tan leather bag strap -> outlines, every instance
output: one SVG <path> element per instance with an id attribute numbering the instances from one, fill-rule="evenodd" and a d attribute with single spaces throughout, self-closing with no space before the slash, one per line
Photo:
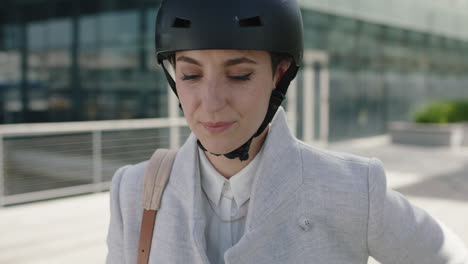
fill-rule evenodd
<path id="1" fill-rule="evenodd" d="M 137 263 L 140 264 L 148 264 L 152 239 L 157 212 L 160 207 L 160 203 L 163 192 L 171 172 L 173 163 L 177 152 L 176 150 L 158 149 L 153 153 L 145 171 L 144 182 L 144 190 L 142 202 L 143 214 L 140 235 L 138 258 Z"/>

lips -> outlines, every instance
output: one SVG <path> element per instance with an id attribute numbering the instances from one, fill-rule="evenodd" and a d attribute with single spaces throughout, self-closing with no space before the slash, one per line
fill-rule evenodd
<path id="1" fill-rule="evenodd" d="M 201 122 L 202 125 L 208 132 L 213 133 L 221 133 L 225 131 L 231 127 L 234 123 L 235 122 Z"/>

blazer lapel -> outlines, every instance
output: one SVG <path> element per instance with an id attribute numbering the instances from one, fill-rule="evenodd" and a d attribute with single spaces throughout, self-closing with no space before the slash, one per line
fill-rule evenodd
<path id="1" fill-rule="evenodd" d="M 189 137 L 184 145 L 179 150 L 174 163 L 173 169 L 169 183 L 172 187 L 176 189 L 182 194 L 186 194 L 185 199 L 181 199 L 182 201 L 187 203 L 185 207 L 187 211 L 188 220 L 187 219 L 192 236 L 193 245 L 199 255 L 201 263 L 209 263 L 209 260 L 207 256 L 206 241 L 205 233 L 204 232 L 206 224 L 206 218 L 202 213 L 202 207 L 201 184 L 199 169 L 198 150 L 197 140 L 193 132 Z"/>
<path id="2" fill-rule="evenodd" d="M 288 216 L 280 216 L 275 214 L 275 210 L 289 206 L 287 202 L 288 198 L 295 198 L 297 189 L 301 186 L 302 180 L 302 162 L 300 150 L 297 145 L 298 141 L 291 133 L 288 127 L 284 110 L 280 108 L 274 118 L 266 139 L 264 143 L 264 155 L 253 183 L 244 236 L 236 245 L 227 251 L 225 255 L 228 263 L 236 263 L 241 260 L 241 256 L 245 253 L 255 249 L 257 235 L 253 235 L 253 232 L 261 227 L 267 221 L 276 220 L 281 221 L 282 217 Z"/>
<path id="3" fill-rule="evenodd" d="M 302 162 L 299 148 L 297 146 L 297 141 L 291 133 L 288 127 L 284 110 L 280 108 L 274 119 L 268 135 L 265 141 L 264 157 L 260 164 L 256 177 L 254 180 L 251 197 L 251 203 L 249 206 L 249 214 L 246 221 L 248 232 L 263 222 L 282 202 L 299 188 L 302 181 Z"/>

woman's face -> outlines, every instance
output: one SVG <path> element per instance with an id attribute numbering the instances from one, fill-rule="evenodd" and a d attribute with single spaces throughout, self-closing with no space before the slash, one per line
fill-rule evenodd
<path id="1" fill-rule="evenodd" d="M 194 50 L 177 52 L 175 58 L 176 89 L 188 124 L 197 137 L 209 152 L 223 154 L 234 150 L 247 141 L 258 129 L 266 114 L 271 93 L 275 86 L 277 76 L 273 77 L 271 65 L 271 58 L 269 53 L 264 51 L 230 50 Z"/>

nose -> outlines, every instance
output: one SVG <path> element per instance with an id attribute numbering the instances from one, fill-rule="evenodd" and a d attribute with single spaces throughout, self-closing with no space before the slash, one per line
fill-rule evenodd
<path id="1" fill-rule="evenodd" d="M 207 80 L 202 89 L 202 105 L 205 111 L 211 113 L 217 112 L 223 109 L 227 103 L 226 98 L 225 90 L 222 83 L 219 79 L 210 79 L 212 80 Z"/>

